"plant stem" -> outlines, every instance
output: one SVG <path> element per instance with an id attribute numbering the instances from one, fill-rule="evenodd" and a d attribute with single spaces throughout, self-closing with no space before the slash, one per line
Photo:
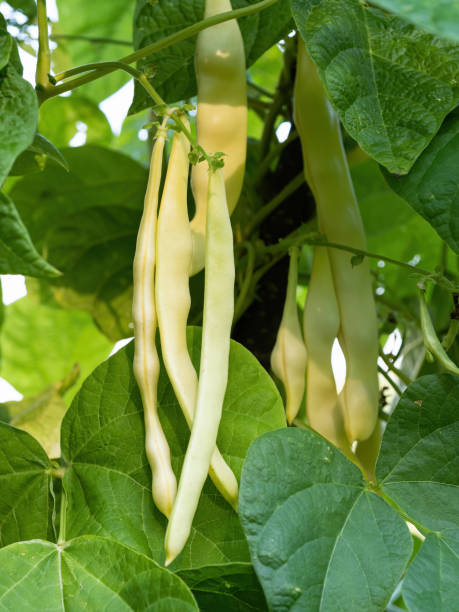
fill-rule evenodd
<path id="1" fill-rule="evenodd" d="M 247 250 L 247 264 L 243 283 L 235 304 L 233 322 L 233 326 L 240 317 L 243 311 L 244 303 L 248 295 L 251 284 L 255 262 L 255 250 L 253 246 L 250 242 L 244 242 L 239 245 Z"/>
<path id="2" fill-rule="evenodd" d="M 254 186 L 258 185 L 263 177 L 264 177 L 272 161 L 281 154 L 285 147 L 289 145 L 293 141 L 298 138 L 298 134 L 296 131 L 292 131 L 289 135 L 287 139 L 280 143 L 271 150 L 260 163 L 255 173 L 253 181 Z"/>
<path id="3" fill-rule="evenodd" d="M 382 350 L 380 350 L 379 355 L 387 367 L 407 386 L 408 386 L 413 382 L 406 374 L 396 367 Z"/>
<path id="4" fill-rule="evenodd" d="M 60 510 L 60 522 L 59 529 L 58 544 L 64 544 L 66 539 L 66 521 L 67 501 L 67 497 L 64 489 L 62 487 Z"/>
<path id="5" fill-rule="evenodd" d="M 91 37 L 83 35 L 59 34 L 50 35 L 50 39 L 54 41 L 65 40 L 74 40 L 85 41 L 89 43 L 98 44 L 112 44 L 117 45 L 128 46 L 132 47 L 132 41 L 127 41 L 114 39 L 102 37 Z"/>
<path id="6" fill-rule="evenodd" d="M 442 341 L 442 345 L 446 352 L 449 350 L 454 342 L 457 335 L 459 331 L 459 320 L 455 319 L 451 319 L 449 327 L 447 332 Z"/>
<path id="7" fill-rule="evenodd" d="M 378 371 L 386 380 L 391 386 L 394 390 L 399 396 L 399 398 L 402 394 L 402 392 L 400 388 L 389 375 L 382 367 L 378 366 Z"/>
<path id="8" fill-rule="evenodd" d="M 246 236 L 249 236 L 257 226 L 291 195 L 304 183 L 304 177 L 303 172 L 300 172 L 269 202 L 260 209 L 255 215 L 251 221 L 247 226 L 246 231 Z"/>
<path id="9" fill-rule="evenodd" d="M 36 88 L 39 102 L 43 101 L 46 97 L 45 93 L 49 85 L 49 78 L 51 57 L 50 54 L 48 34 L 48 24 L 46 6 L 46 0 L 37 0 L 38 41 L 39 43 L 36 70 Z"/>
<path id="10" fill-rule="evenodd" d="M 126 64 L 131 64 L 147 56 L 155 53 L 172 45 L 194 36 L 202 30 L 212 26 L 232 19 L 236 19 L 250 15 L 265 9 L 275 4 L 279 0 L 263 0 L 259 2 L 233 11 L 228 11 L 197 22 L 173 34 L 144 47 L 120 59 L 119 61 Z M 93 81 L 117 69 L 114 65 L 110 67 L 105 66 L 103 69 L 97 69 L 86 75 L 73 79 L 67 83 L 57 86 L 46 92 L 46 99 L 74 89 L 82 85 Z"/>

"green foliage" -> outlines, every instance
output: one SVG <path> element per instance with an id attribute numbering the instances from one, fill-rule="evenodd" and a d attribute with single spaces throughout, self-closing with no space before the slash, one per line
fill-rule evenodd
<path id="1" fill-rule="evenodd" d="M 53 502 L 51 484 L 51 477 L 49 472 L 50 462 L 45 452 L 34 438 L 27 433 L 0 422 L 0 477 L 2 484 L 2 494 L 0 498 L 0 546 L 4 546 L 17 541 L 40 538 L 53 539 L 54 535 L 52 525 Z"/>
<path id="2" fill-rule="evenodd" d="M 163 561 L 163 543 L 166 521 L 153 504 L 151 492 L 151 475 L 145 455 L 143 415 L 140 396 L 132 371 L 133 346 L 130 344 L 97 368 L 84 384 L 65 417 L 62 429 L 62 453 L 69 466 L 64 479 L 64 487 L 68 496 L 67 533 L 70 537 L 91 533 L 112 537 L 159 561 Z M 259 434 L 285 425 L 282 402 L 273 382 L 249 352 L 237 343 L 231 343 L 229 377 L 218 441 L 219 449 L 238 478 L 249 445 Z M 190 569 L 208 565 L 249 561 L 247 546 L 236 514 L 208 481 L 205 486 L 188 545 L 173 566 L 177 569 Z M 161 371 L 158 389 L 159 414 L 165 434 L 170 444 L 173 468 L 178 475 L 184 457 L 189 432 L 163 367 Z M 200 328 L 190 328 L 188 337 L 190 351 L 195 367 L 199 366 L 200 342 Z M 244 394 L 240 393 L 243 384 Z"/>
<path id="3" fill-rule="evenodd" d="M 66 307 L 84 309 L 91 313 L 97 324 L 108 337 L 113 340 L 132 335 L 132 330 L 129 326 L 131 318 L 132 267 L 136 236 L 142 208 L 147 176 L 145 169 L 133 160 L 117 152 L 94 146 L 64 149 L 63 153 L 69 164 L 69 172 L 58 166 L 48 166 L 39 176 L 26 176 L 16 183 L 11 192 L 33 238 L 40 249 L 46 251 L 49 259 L 64 274 L 52 285 L 57 301 Z"/>
<path id="4" fill-rule="evenodd" d="M 7 196 L 0 192 L 0 273 L 5 274 L 26 274 L 30 276 L 41 277 L 55 277 L 59 275 L 59 271 L 42 258 L 31 241 L 29 234 L 20 217 L 14 204 Z"/>
<path id="5" fill-rule="evenodd" d="M 0 551 L 0 563 L 9 569 L 0 576 L 0 604 L 5 609 L 13 610 L 19 607 L 26 610 L 35 610 L 38 602 L 46 602 L 46 609 L 55 612 L 66 608 L 95 610 L 104 608 L 108 605 L 115 610 L 132 610 L 167 609 L 193 612 L 198 610 L 195 600 L 186 586 L 177 576 L 162 568 L 146 557 L 116 542 L 100 537 L 87 536 L 56 544 L 44 541 L 24 542 L 14 544 Z"/>
<path id="6" fill-rule="evenodd" d="M 399 177 L 386 173 L 387 180 L 392 189 L 408 202 L 416 212 L 429 222 L 439 235 L 459 255 L 459 176 L 457 172 L 457 167 L 459 160 L 459 112 L 455 111 L 448 116 L 437 134 L 430 144 L 418 159 L 409 174 L 403 177 Z"/>
<path id="7" fill-rule="evenodd" d="M 192 37 L 139 61 L 139 68 L 148 75 L 155 75 L 151 82 L 166 102 L 171 103 L 191 97 L 196 94 L 196 83 L 194 71 L 194 51 L 196 38 Z M 171 2 L 159 2 L 153 3 L 148 0 L 137 0 L 134 18 L 134 45 L 136 49 L 143 47 L 182 29 L 203 18 L 204 10 L 204 0 L 200 0 L 190 3 L 185 0 L 175 0 Z M 263 12 L 241 19 L 240 26 L 245 45 L 247 64 L 249 66 L 287 32 L 291 19 L 286 0 L 282 0 Z M 143 87 L 136 83 L 134 100 L 130 112 L 135 113 L 152 104 Z M 241 8 L 258 0 L 233 0 L 232 5 L 233 9 Z"/>
<path id="8" fill-rule="evenodd" d="M 31 145 L 17 157 L 10 171 L 10 176 L 18 176 L 34 172 L 43 171 L 48 162 L 54 162 L 68 170 L 68 164 L 61 152 L 48 140 L 42 135 L 37 133 Z"/>
<path id="9" fill-rule="evenodd" d="M 403 17 L 421 27 L 426 29 L 439 36 L 448 38 L 459 41 L 459 2 L 456 0 L 427 0 L 375 0 L 374 3 Z"/>
<path id="10" fill-rule="evenodd" d="M 436 38 L 392 15 L 383 12 L 357 0 L 291 0 L 292 9 L 297 25 L 312 58 L 317 64 L 328 95 L 346 129 L 365 151 L 391 172 L 405 174 L 438 130 L 444 118 L 458 103 L 459 90 L 457 76 L 459 61 L 459 46 Z"/>
<path id="11" fill-rule="evenodd" d="M 44 388 L 56 383 L 67 375 L 76 363 L 80 365 L 81 382 L 99 362 L 107 357 L 112 345 L 97 329 L 87 313 L 76 310 L 65 310 L 48 305 L 36 303 L 33 299 L 27 297 L 13 303 L 5 308 L 5 321 L 2 333 L 3 357 L 1 375 L 27 397 L 43 393 Z M 69 391 L 66 398 L 68 404 L 78 388 L 77 385 Z"/>

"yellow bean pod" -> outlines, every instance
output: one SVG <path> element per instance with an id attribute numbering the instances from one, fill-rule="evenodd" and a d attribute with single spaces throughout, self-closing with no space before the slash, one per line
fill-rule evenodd
<path id="1" fill-rule="evenodd" d="M 196 121 L 198 142 L 209 155 L 219 152 L 225 153 L 223 174 L 225 182 L 227 202 L 230 215 L 236 206 L 242 189 L 245 167 L 247 135 L 247 105 L 245 57 L 243 41 L 237 20 L 230 20 L 201 31 L 198 35 L 195 56 L 195 69 L 197 81 L 197 114 Z M 204 267 L 208 173 L 207 162 L 203 161 L 192 167 L 191 182 L 196 209 L 191 225 L 193 244 L 192 274 L 199 272 Z M 205 0 L 205 18 L 224 12 L 232 10 L 231 0 Z"/>
<path id="2" fill-rule="evenodd" d="M 193 520 L 215 447 L 227 382 L 230 344 L 231 327 L 234 309 L 234 263 L 232 230 L 226 200 L 224 179 L 222 169 L 209 171 L 205 264 L 205 282 L 203 324 L 201 358 L 196 409 L 190 439 L 185 457 L 176 497 L 165 537 L 166 565 L 172 562 L 182 550 L 189 536 Z"/>
<path id="3" fill-rule="evenodd" d="M 188 139 L 182 132 L 177 132 L 174 136 L 167 173 L 163 190 L 157 226 L 156 257 L 156 305 L 163 360 L 172 386 L 190 430 L 193 422 L 198 386 L 198 377 L 188 351 L 186 336 L 187 321 L 191 303 L 189 286 L 192 252 L 192 241 L 187 208 L 187 196 L 189 165 L 188 155 L 190 147 Z M 216 447 L 212 457 L 209 473 L 216 487 L 233 507 L 237 507 L 238 483 L 232 471 Z M 182 118 L 183 123 L 189 128 L 186 118 Z"/>
<path id="4" fill-rule="evenodd" d="M 133 370 L 142 397 L 146 434 L 145 441 L 146 453 L 152 472 L 152 490 L 154 503 L 167 518 L 171 511 L 177 488 L 176 479 L 171 466 L 170 450 L 159 420 L 157 409 L 157 385 L 159 374 L 159 360 L 155 344 L 156 322 L 154 279 L 156 222 L 164 145 L 167 134 L 167 116 L 159 129 L 152 153 L 149 176 L 144 205 L 144 209 L 138 232 L 133 268 L 133 315 L 135 343 Z"/>
<path id="5" fill-rule="evenodd" d="M 297 415 L 304 395 L 307 355 L 299 320 L 296 298 L 296 293 L 298 278 L 298 247 L 290 250 L 290 258 L 286 296 L 282 317 L 275 344 L 271 356 L 271 367 L 276 376 L 281 380 L 284 386 L 286 398 L 286 415 L 288 423 L 291 424 Z"/>
<path id="6" fill-rule="evenodd" d="M 317 246 L 314 252 L 311 275 L 303 316 L 303 325 L 305 341 L 308 354 L 308 366 L 306 382 L 306 411 L 309 425 L 349 456 L 351 450 L 345 432 L 341 398 L 338 397 L 331 359 L 333 345 L 340 328 L 340 315 L 333 280 L 327 248 Z"/>
<path id="7" fill-rule="evenodd" d="M 295 87 L 295 123 L 301 139 L 306 178 L 316 199 L 319 226 L 330 241 L 365 250 L 365 235 L 358 205 L 353 188 L 342 143 L 339 122 L 327 98 L 315 65 L 306 52 L 304 44 L 300 39 Z M 342 251 L 330 248 L 329 253 L 333 280 L 340 313 L 342 347 L 346 360 L 347 372 L 343 398 L 346 434 L 350 442 L 367 439 L 375 428 L 378 411 L 379 390 L 377 372 L 378 342 L 376 313 L 369 266 L 366 260 L 353 268 L 351 264 L 351 255 Z"/>

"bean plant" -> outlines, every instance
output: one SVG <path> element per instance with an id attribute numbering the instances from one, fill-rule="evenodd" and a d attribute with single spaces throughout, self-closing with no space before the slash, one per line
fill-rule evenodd
<path id="1" fill-rule="evenodd" d="M 459 612 L 459 8 L 457 2 L 416 0 L 111 0 L 10 0 L 0 3 L 0 272 L 6 289 L 14 274 L 25 277 L 26 297 L 0 300 L 0 374 L 23 398 L 0 402 L 0 610 L 220 612 Z"/>

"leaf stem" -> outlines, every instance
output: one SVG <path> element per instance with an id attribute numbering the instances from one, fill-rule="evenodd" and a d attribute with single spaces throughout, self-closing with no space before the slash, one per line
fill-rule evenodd
<path id="1" fill-rule="evenodd" d="M 379 355 L 384 363 L 388 368 L 390 370 L 407 386 L 408 386 L 413 382 L 407 375 L 394 365 L 387 355 L 380 349 Z"/>
<path id="2" fill-rule="evenodd" d="M 245 248 L 247 252 L 247 264 L 243 283 L 235 304 L 234 310 L 233 325 L 235 324 L 240 317 L 243 311 L 244 303 L 245 302 L 251 286 L 255 262 L 256 254 L 253 245 L 249 242 L 244 242 L 237 246 Z"/>
<path id="3" fill-rule="evenodd" d="M 215 15 L 209 18 L 201 20 L 173 34 L 144 47 L 118 60 L 125 64 L 130 64 L 179 42 L 194 36 L 202 30 L 212 26 L 232 19 L 236 19 L 250 15 L 265 9 L 275 4 L 279 0 L 263 0 L 254 4 L 233 11 L 229 11 Z M 78 77 L 51 89 L 46 92 L 46 99 L 74 89 L 80 86 L 100 78 L 111 72 L 115 71 L 117 67 L 114 65 L 96 69 L 88 74 Z"/>
<path id="4" fill-rule="evenodd" d="M 64 544 L 66 540 L 66 518 L 68 502 L 65 490 L 62 487 L 60 510 L 60 520 L 58 542 L 59 545 Z"/>
<path id="5" fill-rule="evenodd" d="M 36 89 L 39 101 L 42 102 L 46 97 L 45 93 L 49 86 L 49 78 L 51 58 L 50 54 L 48 32 L 48 25 L 46 5 L 46 0 L 37 0 L 38 41 L 38 50 L 36 70 Z"/>
<path id="6" fill-rule="evenodd" d="M 110 44 L 126 46 L 132 47 L 132 41 L 119 40 L 103 37 L 92 37 L 83 35 L 61 34 L 54 34 L 50 36 L 50 39 L 54 41 L 65 40 L 75 40 L 84 41 L 95 44 Z"/>
<path id="7" fill-rule="evenodd" d="M 389 375 L 388 372 L 378 365 L 378 371 L 386 380 L 391 386 L 398 395 L 399 397 L 403 394 L 400 388 Z"/>

